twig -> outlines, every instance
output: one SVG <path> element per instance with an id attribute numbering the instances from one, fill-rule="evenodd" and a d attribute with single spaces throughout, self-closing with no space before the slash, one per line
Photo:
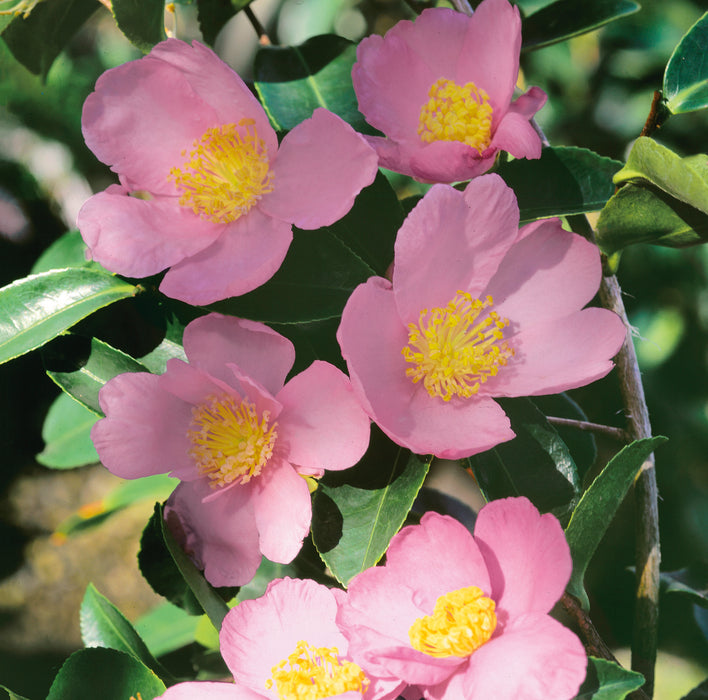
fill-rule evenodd
<path id="1" fill-rule="evenodd" d="M 265 29 L 251 9 L 249 5 L 248 5 L 243 8 L 243 10 L 258 36 L 259 45 L 267 46 L 272 45 L 272 42 Z"/>
<path id="2" fill-rule="evenodd" d="M 653 96 L 652 103 L 649 114 L 642 130 L 639 136 L 650 136 L 655 130 L 659 128 L 666 119 L 668 115 L 668 111 L 663 104 L 663 97 L 661 91 L 655 90 Z"/>
<path id="3" fill-rule="evenodd" d="M 617 441 L 625 444 L 631 441 L 626 431 L 620 428 L 591 422 L 552 416 L 546 416 L 548 422 L 556 426 L 570 427 L 581 431 L 602 434 L 607 436 Z"/>

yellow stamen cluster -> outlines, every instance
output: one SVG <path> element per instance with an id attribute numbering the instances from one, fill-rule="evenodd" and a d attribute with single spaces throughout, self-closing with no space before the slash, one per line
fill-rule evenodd
<path id="1" fill-rule="evenodd" d="M 447 657 L 465 657 L 470 655 L 490 639 L 496 627 L 495 601 L 484 595 L 478 587 L 472 586 L 446 593 L 437 599 L 432 615 L 418 618 L 409 629 L 409 638 L 413 648 L 427 655 L 440 658 Z"/>
<path id="2" fill-rule="evenodd" d="M 258 137 L 253 119 L 243 119 L 237 124 L 231 123 L 208 129 L 200 139 L 194 142 L 193 149 L 181 168 L 171 168 L 169 177 L 182 193 L 179 200 L 180 205 L 191 208 L 196 215 L 215 223 L 228 223 L 234 221 L 251 209 L 264 194 L 272 191 L 272 177 L 265 142 Z"/>
<path id="3" fill-rule="evenodd" d="M 297 644 L 294 652 L 278 664 L 272 668 L 272 678 L 266 682 L 266 688 L 271 689 L 274 683 L 280 700 L 320 700 L 351 691 L 358 691 L 363 695 L 368 687 L 369 682 L 362 670 L 357 664 L 349 661 L 340 661 L 337 648 L 313 647 L 301 639 Z"/>
<path id="4" fill-rule="evenodd" d="M 25 18 L 29 16 L 34 7 L 42 0 L 0 0 L 0 15 L 21 15 Z"/>
<path id="5" fill-rule="evenodd" d="M 409 323 L 409 344 L 401 350 L 406 361 L 416 366 L 406 369 L 406 374 L 416 383 L 422 380 L 428 393 L 449 402 L 454 394 L 467 399 L 479 391 L 480 385 L 496 374 L 514 353 L 506 342 L 499 343 L 503 337 L 503 330 L 509 323 L 508 319 L 500 317 L 496 311 L 480 313 L 494 303 L 492 297 L 488 296 L 485 301 L 475 299 L 468 293 L 459 291 L 445 307 L 421 310 L 418 324 Z"/>
<path id="6" fill-rule="evenodd" d="M 193 445 L 189 453 L 195 461 L 200 472 L 209 477 L 211 488 L 223 487 L 235 481 L 245 483 L 259 474 L 272 455 L 277 436 L 277 421 L 269 426 L 270 412 L 265 410 L 259 418 L 253 403 L 246 399 L 239 402 L 230 396 L 225 395 L 211 398 L 203 404 L 193 408 L 191 425 L 187 435 Z"/>
<path id="7" fill-rule="evenodd" d="M 422 106 L 419 119 L 418 133 L 423 143 L 430 143 L 434 141 L 460 141 L 474 148 L 481 153 L 489 146 L 491 139 L 492 107 L 486 92 L 471 82 L 461 86 L 448 79 L 440 78 L 429 89 L 429 100 Z"/>

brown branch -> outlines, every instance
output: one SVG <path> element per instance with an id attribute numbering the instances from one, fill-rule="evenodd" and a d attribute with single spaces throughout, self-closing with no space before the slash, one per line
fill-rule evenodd
<path id="1" fill-rule="evenodd" d="M 266 46 L 272 45 L 272 42 L 265 29 L 248 5 L 243 8 L 244 13 L 253 27 L 258 37 L 259 44 Z"/>
<path id="2" fill-rule="evenodd" d="M 652 103 L 649 114 L 642 130 L 639 136 L 650 136 L 655 130 L 659 128 L 665 119 L 666 116 L 662 101 L 662 93 L 655 89 L 653 96 Z"/>
<path id="3" fill-rule="evenodd" d="M 551 416 L 546 417 L 550 425 L 565 427 L 570 427 L 582 431 L 595 433 L 605 435 L 617 441 L 625 444 L 631 441 L 628 434 L 625 430 L 611 426 L 584 421 Z"/>

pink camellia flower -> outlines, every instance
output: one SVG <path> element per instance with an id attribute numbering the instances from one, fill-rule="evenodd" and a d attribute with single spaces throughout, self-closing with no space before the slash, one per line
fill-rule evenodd
<path id="1" fill-rule="evenodd" d="M 348 656 L 348 644 L 335 622 L 338 608 L 346 594 L 342 591 L 328 588 L 312 581 L 286 578 L 271 582 L 261 599 L 242 601 L 225 616 L 220 634 L 221 653 L 235 680 L 235 684 L 198 682 L 182 683 L 171 688 L 161 696 L 162 700 L 192 700 L 196 698 L 234 700 L 388 700 L 397 696 L 404 684 L 399 681 L 383 681 L 368 674 Z"/>
<path id="2" fill-rule="evenodd" d="M 558 520 L 550 514 L 541 515 L 526 498 L 510 498 L 491 502 L 479 512 L 473 536 L 455 519 L 430 512 L 423 516 L 420 525 L 406 527 L 392 539 L 385 566 L 368 569 L 351 580 L 347 597 L 336 619 L 349 642 L 351 658 L 374 673 L 396 677 L 423 690 L 426 700 L 568 700 L 574 697 L 585 676 L 587 659 L 578 637 L 547 614 L 563 592 L 573 569 L 569 549 Z"/>
<path id="3" fill-rule="evenodd" d="M 196 305 L 246 293 L 267 281 L 279 268 L 292 240 L 292 225 L 311 230 L 333 223 L 349 211 L 359 191 L 374 180 L 377 167 L 376 154 L 360 135 L 337 116 L 321 108 L 291 131 L 280 144 L 262 107 L 240 78 L 206 46 L 169 39 L 155 46 L 147 56 L 105 72 L 84 104 L 82 123 L 86 143 L 96 156 L 118 174 L 121 182 L 90 198 L 79 212 L 78 225 L 92 258 L 114 272 L 131 277 L 145 277 L 169 268 L 159 288 L 167 295 Z"/>
<path id="4" fill-rule="evenodd" d="M 424 182 L 450 182 L 467 180 L 489 170 L 500 150 L 507 151 L 517 158 L 540 158 L 542 141 L 529 121 L 545 102 L 546 94 L 536 86 L 512 102 L 518 75 L 521 34 L 519 11 L 506 0 L 483 0 L 471 17 L 445 8 L 426 9 L 415 21 L 400 21 L 384 37 L 372 36 L 360 41 L 352 74 L 360 110 L 370 124 L 385 134 L 386 138 L 370 136 L 369 141 L 378 151 L 381 166 L 413 177 Z"/>
<path id="5" fill-rule="evenodd" d="M 347 302 L 337 336 L 355 391 L 368 414 L 396 442 L 417 453 L 455 459 L 478 453 L 514 437 L 505 413 L 492 397 L 551 394 L 587 384 L 607 374 L 626 334 L 619 316 L 601 308 L 582 308 L 597 292 L 602 274 L 598 249 L 583 238 L 562 229 L 557 219 L 536 221 L 519 229 L 519 210 L 513 191 L 496 175 L 485 175 L 470 182 L 463 193 L 447 185 L 434 185 L 407 218 L 396 237 L 393 282 L 375 276 L 357 287 Z"/>
<path id="6" fill-rule="evenodd" d="M 100 390 L 99 402 L 106 417 L 95 424 L 91 436 L 103 464 L 114 474 L 127 479 L 168 472 L 182 480 L 166 504 L 166 520 L 179 541 L 215 586 L 246 584 L 253 577 L 263 555 L 275 562 L 287 563 L 295 557 L 311 524 L 311 500 L 305 476 L 320 477 L 325 469 L 340 470 L 354 465 L 365 452 L 369 438 L 369 420 L 354 397 L 348 377 L 327 362 L 318 361 L 283 384 L 296 355 L 291 341 L 262 324 L 211 313 L 191 322 L 184 331 L 184 348 L 189 362 L 171 359 L 164 374 L 126 373 L 113 378 Z"/>

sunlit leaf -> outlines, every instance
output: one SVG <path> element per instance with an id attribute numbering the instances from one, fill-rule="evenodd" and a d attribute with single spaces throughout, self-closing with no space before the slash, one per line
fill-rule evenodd
<path id="1" fill-rule="evenodd" d="M 575 700 L 623 700 L 631 692 L 641 687 L 644 683 L 644 677 L 639 673 L 625 669 L 617 664 L 607 660 L 593 657 L 589 657 L 587 676 L 581 687 Z"/>
<path id="2" fill-rule="evenodd" d="M 165 602 L 136 620 L 134 627 L 143 640 L 150 651 L 156 657 L 172 652 L 193 642 L 199 618 L 188 614 L 182 609 L 170 603 Z"/>
<path id="3" fill-rule="evenodd" d="M 708 11 L 698 20 L 684 36 L 674 51 L 666 67 L 663 83 L 663 95 L 669 110 L 675 114 L 698 110 L 708 106 L 708 56 L 705 51 L 708 40 Z"/>
<path id="4" fill-rule="evenodd" d="M 167 38 L 164 25 L 165 0 L 112 0 L 113 13 L 119 28 L 131 42 L 144 53 L 148 53 L 154 45 Z"/>
<path id="5" fill-rule="evenodd" d="M 4 362 L 39 347 L 66 330 L 86 316 L 116 301 L 133 296 L 137 293 L 138 288 L 106 272 L 94 269 L 73 269 L 55 270 L 26 277 L 0 289 L 0 362 Z"/>
<path id="6" fill-rule="evenodd" d="M 31 270 L 31 275 L 56 269 L 75 267 L 87 267 L 95 269 L 102 269 L 100 265 L 94 261 L 86 259 L 85 254 L 87 247 L 78 231 L 69 231 L 52 243 L 40 256 L 35 262 Z"/>

